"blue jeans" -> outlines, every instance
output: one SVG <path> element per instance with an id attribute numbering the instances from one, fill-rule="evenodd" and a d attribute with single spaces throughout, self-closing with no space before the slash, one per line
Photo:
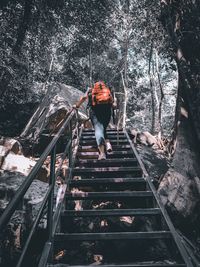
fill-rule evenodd
<path id="1" fill-rule="evenodd" d="M 105 144 L 105 139 L 107 139 L 107 136 L 106 129 L 110 121 L 111 117 L 111 105 L 109 104 L 101 104 L 103 105 L 98 105 L 90 109 L 90 118 L 92 122 L 95 132 L 96 141 L 98 146 L 104 144 Z"/>

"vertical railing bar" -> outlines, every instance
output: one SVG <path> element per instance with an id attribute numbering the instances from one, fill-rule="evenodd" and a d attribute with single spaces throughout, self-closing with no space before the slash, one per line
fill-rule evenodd
<path id="1" fill-rule="evenodd" d="M 36 218 L 34 223 L 29 234 L 25 244 L 21 255 L 16 267 L 18 267 L 22 266 L 23 261 L 26 253 L 28 249 L 30 242 L 35 232 L 39 222 L 43 214 L 44 209 L 50 194 L 52 189 L 52 185 L 51 185 L 48 190 L 42 203 Z"/>
<path id="2" fill-rule="evenodd" d="M 69 155 L 69 152 L 71 141 L 69 140 L 66 145 L 64 152 L 62 154 L 61 158 L 61 162 L 60 162 L 55 175 L 56 177 L 56 179 L 59 174 L 62 167 L 64 161 L 67 155 L 68 153 Z M 73 139 L 73 138 L 75 135 L 76 134 L 72 135 L 72 141 Z M 73 156 L 73 153 L 72 154 Z"/>
<path id="3" fill-rule="evenodd" d="M 51 158 L 50 171 L 50 175 L 49 186 L 53 185 L 52 186 L 52 189 L 49 197 L 48 206 L 47 218 L 47 222 L 48 238 L 50 242 L 52 239 L 53 220 L 53 211 L 54 199 L 54 195 L 55 177 L 55 172 L 56 154 L 56 145 L 55 145 L 51 153 Z"/>
<path id="4" fill-rule="evenodd" d="M 79 126 L 78 115 L 78 111 L 77 109 L 75 114 L 76 116 L 76 125 L 77 135 L 77 139 L 79 135 Z"/>
<path id="5" fill-rule="evenodd" d="M 65 191 L 67 190 L 68 184 L 68 179 L 69 181 L 72 173 L 72 170 L 74 163 L 73 159 L 72 144 L 73 139 L 75 135 L 75 131 L 73 134 L 72 119 L 71 122 L 69 126 L 69 138 L 65 151 L 66 155 L 68 154 L 69 160 L 69 164 L 68 169 L 69 167 L 68 174 L 65 179 L 66 184 L 66 188 Z M 56 209 L 55 213 L 53 217 L 53 235 L 55 234 L 57 226 L 59 221 L 60 215 L 61 209 L 62 211 L 63 202 L 62 200 L 62 203 L 59 203 Z M 79 124 L 77 118 L 78 117 L 74 117 L 76 118 L 76 123 L 75 128 L 79 128 Z M 79 135 L 77 135 L 77 139 L 79 142 Z M 77 111 L 76 114 L 77 116 Z M 67 152 L 68 149 L 68 153 Z"/>
<path id="6" fill-rule="evenodd" d="M 69 124 L 69 140 L 70 144 L 69 149 L 69 167 L 71 171 L 72 161 L 72 119 Z"/>
<path id="7" fill-rule="evenodd" d="M 47 264 L 50 252 L 52 247 L 52 243 L 48 241 L 45 243 L 45 244 L 42 255 L 39 262 L 38 267 L 45 267 Z"/>
<path id="8" fill-rule="evenodd" d="M 66 156 L 68 152 L 68 150 L 70 146 L 70 142 L 69 141 L 66 145 L 65 149 L 61 157 L 61 161 L 58 166 L 56 172 L 55 177 L 56 175 L 55 180 L 58 176 L 59 174 L 60 176 L 60 172 L 65 159 L 66 159 Z"/>
<path id="9" fill-rule="evenodd" d="M 59 204 L 56 211 L 54 215 L 54 219 L 53 234 L 55 234 L 59 219 L 61 210 L 62 210 L 63 202 L 63 200 L 61 204 L 60 202 Z M 73 158 L 71 168 L 68 172 L 68 175 L 66 177 L 66 186 L 65 193 L 66 191 L 69 187 L 69 181 L 71 180 L 72 176 L 72 170 L 74 167 L 75 161 Z M 83 124 L 80 129 L 79 134 L 77 137 L 78 141 L 77 146 L 77 150 L 78 148 L 79 142 L 81 134 L 82 134 L 83 126 Z M 75 151 L 75 155 L 77 152 L 78 151 Z"/>
<path id="10" fill-rule="evenodd" d="M 74 161 L 72 155 L 72 141 L 73 137 L 72 132 L 72 117 L 70 122 L 69 139 L 70 139 L 67 145 L 68 149 L 69 147 L 68 154 L 69 158 L 71 157 L 70 161 L 69 162 L 69 169 L 68 173 L 65 178 L 66 186 L 67 184 L 65 191 L 67 190 L 68 183 L 72 175 L 72 169 L 74 166 Z M 47 263 L 51 256 L 53 244 L 53 237 L 52 240 L 48 240 L 45 245 L 46 246 L 48 247 L 48 251 L 47 252 L 45 248 L 43 251 L 43 252 L 42 256 L 40 260 L 39 266 L 43 266 L 45 261 L 45 265 Z M 56 210 L 53 216 L 52 238 L 54 234 L 55 234 L 60 217 L 60 215 L 63 205 L 64 201 L 62 199 L 62 202 L 58 205 Z M 82 132 L 82 126 L 79 132 L 78 130 L 78 134 L 79 133 L 77 137 L 79 143 L 80 136 Z M 79 127 L 79 123 L 77 123 L 77 126 L 74 126 L 78 128 Z M 67 151 L 67 147 L 65 151 L 66 153 Z M 71 166 L 71 170 L 70 168 Z M 44 254 L 45 252 L 45 256 Z"/>

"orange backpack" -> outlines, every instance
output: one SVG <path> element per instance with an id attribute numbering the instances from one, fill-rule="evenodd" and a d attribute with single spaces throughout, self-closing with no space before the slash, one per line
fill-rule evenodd
<path id="1" fill-rule="evenodd" d="M 106 83 L 99 81 L 101 82 L 96 82 L 92 90 L 92 106 L 95 106 L 99 104 L 112 104 L 113 102 L 113 98 L 110 89 L 104 84 Z"/>

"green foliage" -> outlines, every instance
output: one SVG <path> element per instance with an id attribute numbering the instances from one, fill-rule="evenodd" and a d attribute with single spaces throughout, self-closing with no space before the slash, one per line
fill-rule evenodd
<path id="1" fill-rule="evenodd" d="M 111 14 L 111 8 L 110 1 L 100 1 L 95 0 L 91 1 L 78 1 L 32 0 L 16 1 L 5 1 L 1 2 L 0 11 L 0 21 L 2 26 L 0 30 L 1 37 L 0 44 L 0 53 L 2 61 L 0 68 L 1 89 L 0 92 L 1 97 L 0 106 L 4 105 L 5 101 L 9 95 L 9 101 L 18 103 L 22 101 L 26 102 L 29 90 L 35 82 L 44 82 L 48 79 L 66 83 L 80 87 L 88 85 L 89 68 L 88 59 L 91 48 L 93 54 L 100 55 L 109 44 L 111 36 L 111 32 L 108 26 L 109 15 Z M 49 69 L 53 57 L 53 68 L 50 76 Z"/>
<path id="2" fill-rule="evenodd" d="M 74 86 L 83 91 L 90 83 L 90 75 L 95 80 L 102 79 L 118 92 L 123 92 L 122 75 L 124 75 L 129 93 L 129 111 L 144 109 L 151 106 L 149 85 L 147 80 L 150 49 L 152 44 L 157 51 L 161 58 L 165 58 L 168 47 L 168 43 L 161 25 L 157 18 L 159 14 L 159 6 L 156 0 L 152 1 L 104 0 L 83 0 L 69 1 L 43 0 L 15 0 L 1 2 L 0 11 L 0 22 L 2 26 L 0 30 L 1 37 L 0 44 L 0 54 L 2 61 L 0 68 L 0 97 L 0 106 L 5 106 L 7 100 L 12 103 L 25 103 L 37 99 L 46 91 L 40 89 L 43 87 L 36 84 L 56 81 Z M 37 98 L 34 98 L 32 87 L 35 91 Z"/>

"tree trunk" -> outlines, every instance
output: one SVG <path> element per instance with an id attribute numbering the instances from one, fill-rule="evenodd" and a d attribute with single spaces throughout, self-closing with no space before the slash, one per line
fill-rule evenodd
<path id="1" fill-rule="evenodd" d="M 152 73 L 151 72 L 151 66 L 153 51 L 153 42 L 152 42 L 150 51 L 149 60 L 149 68 L 148 72 L 149 78 L 150 87 L 151 97 L 152 116 L 151 125 L 151 133 L 154 134 L 155 134 L 156 127 L 155 123 L 156 125 L 156 107 L 154 95 L 154 86 L 155 86 Z"/>
<path id="2" fill-rule="evenodd" d="M 126 125 L 127 109 L 128 95 L 127 88 L 125 82 L 125 80 L 122 73 L 121 72 L 123 86 L 124 90 L 124 100 L 123 104 L 122 119 L 122 128 L 124 129 Z"/>
<path id="3" fill-rule="evenodd" d="M 158 53 L 156 50 L 156 70 L 157 76 L 160 92 L 160 98 L 158 102 L 158 135 L 160 139 L 162 135 L 162 105 L 164 97 L 163 87 L 162 86 L 160 77 L 159 66 L 159 62 Z"/>
<path id="4" fill-rule="evenodd" d="M 193 71 L 184 54 L 178 38 L 176 34 L 176 16 L 178 11 L 175 9 L 172 2 L 167 2 L 162 0 L 162 21 L 170 37 L 175 53 L 178 66 L 179 76 L 179 88 L 176 112 L 176 119 L 180 118 L 174 131 L 177 132 L 176 142 L 177 144 L 171 166 L 169 170 L 164 177 L 159 187 L 159 193 L 164 203 L 168 208 L 169 212 L 176 215 L 177 222 L 178 226 L 183 228 L 186 224 L 185 231 L 189 230 L 190 235 L 194 229 L 192 228 L 200 214 L 198 206 L 199 204 L 199 195 L 197 183 L 200 184 L 200 169 L 199 165 L 200 149 L 199 145 L 200 137 L 200 94 L 198 80 L 198 74 Z M 189 6 L 187 11 L 191 15 L 191 6 Z M 182 99 L 182 104 L 179 109 L 180 101 Z M 192 50 L 192 44 L 188 49 Z M 188 18 L 186 14 L 184 18 Z"/>
<path id="5" fill-rule="evenodd" d="M 197 211 L 199 204 L 199 194 L 197 189 L 196 182 L 197 177 L 200 177 L 199 157 L 199 153 L 196 141 L 195 133 L 191 131 L 192 127 L 191 119 L 186 110 L 182 106 L 182 113 L 179 122 L 177 137 L 177 144 L 171 166 L 165 175 L 161 182 L 159 186 L 158 192 L 169 213 L 173 215 L 174 222 L 181 228 L 186 231 L 188 230 L 187 227 L 194 226 L 199 215 Z"/>
<path id="6" fill-rule="evenodd" d="M 33 0 L 25 0 L 24 7 L 24 13 L 22 21 L 20 25 L 19 26 L 18 30 L 17 39 L 15 44 L 13 50 L 16 54 L 19 54 L 21 50 L 22 45 L 25 38 L 26 33 L 31 20 L 31 16 L 32 6 Z"/>
<path id="7" fill-rule="evenodd" d="M 92 45 L 90 44 L 89 59 L 89 86 L 92 87 L 93 83 L 92 70 L 93 66 L 92 65 Z"/>

